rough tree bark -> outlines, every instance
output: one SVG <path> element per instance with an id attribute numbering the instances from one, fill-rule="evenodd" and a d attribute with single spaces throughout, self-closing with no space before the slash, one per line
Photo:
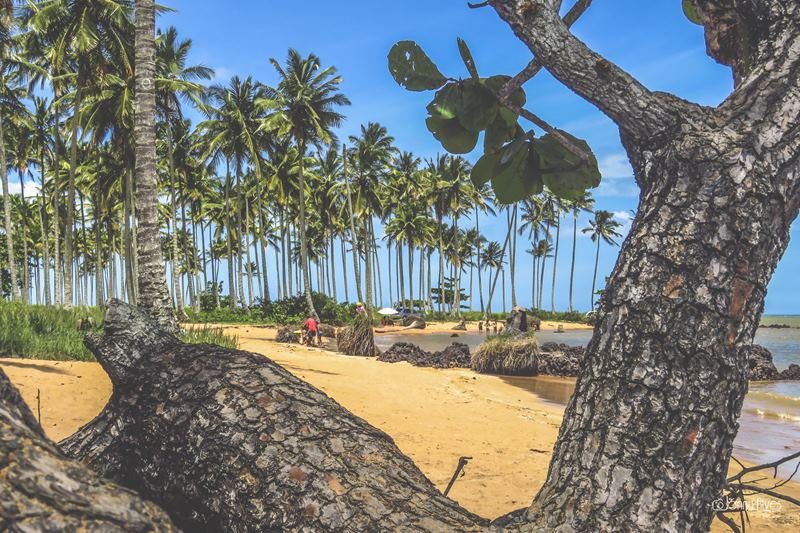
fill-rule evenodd
<path id="1" fill-rule="evenodd" d="M 550 73 L 617 122 L 641 191 L 639 210 L 602 300 L 599 323 L 587 352 L 587 361 L 565 415 L 545 485 L 520 521 L 526 529 L 572 531 L 643 530 L 706 531 L 713 517 L 712 501 L 720 495 L 747 383 L 747 353 L 756 330 L 768 282 L 787 245 L 800 200 L 798 119 L 800 114 L 800 4 L 775 0 L 694 0 L 706 28 L 708 52 L 719 61 L 733 67 L 737 88 L 718 108 L 701 107 L 667 94 L 650 92 L 620 68 L 585 47 L 558 17 L 559 0 L 498 0 L 490 3 Z"/>
<path id="2" fill-rule="evenodd" d="M 114 392 L 105 410 L 92 422 L 61 444 L 68 454 L 87 463 L 99 473 L 134 490 L 160 504 L 179 526 L 188 531 L 343 530 L 467 531 L 479 529 L 485 522 L 445 497 L 395 445 L 390 437 L 353 415 L 324 394 L 260 355 L 208 346 L 187 345 L 157 327 L 145 314 L 116 300 L 110 304 L 103 336 L 88 336 L 87 344 L 113 380 Z"/>
<path id="3" fill-rule="evenodd" d="M 115 531 L 158 532 L 177 531 L 167 515 L 154 504 L 143 500 L 134 493 L 99 477 L 86 467 L 65 457 L 46 436 L 29 409 L 4 373 L 0 368 L 0 531 Z"/>
<path id="4" fill-rule="evenodd" d="M 158 214 L 158 179 L 156 169 L 155 128 L 155 5 L 154 0 L 136 0 L 135 60 L 136 68 L 136 114 L 135 129 L 136 181 L 137 185 L 136 210 L 138 217 L 138 257 L 139 275 L 135 278 L 139 288 L 139 303 L 164 326 L 176 330 L 177 326 L 167 290 L 165 269 L 160 246 L 160 226 Z"/>

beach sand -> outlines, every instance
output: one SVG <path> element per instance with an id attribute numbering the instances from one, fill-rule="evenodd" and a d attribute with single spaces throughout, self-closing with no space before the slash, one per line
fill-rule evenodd
<path id="1" fill-rule="evenodd" d="M 444 490 L 461 456 L 472 456 L 463 476 L 457 480 L 449 496 L 468 509 L 484 517 L 493 518 L 529 504 L 545 478 L 551 453 L 562 417 L 562 407 L 540 399 L 511 379 L 477 374 L 465 369 L 440 370 L 414 367 L 406 363 L 388 364 L 368 358 L 353 358 L 314 348 L 274 343 L 275 329 L 252 326 L 225 327 L 239 338 L 241 348 L 266 355 L 296 375 L 323 390 L 346 408 L 392 436 L 398 445 L 440 489 Z M 41 391 L 42 426 L 51 438 L 59 440 L 71 434 L 100 411 L 110 396 L 112 386 L 99 364 L 0 359 L 0 364 L 36 413 L 37 388 Z M 800 531 L 800 512 L 783 502 L 777 510 L 750 513 L 752 531 Z M 570 384 L 557 378 L 542 378 L 543 383 L 562 388 Z M 781 489 L 800 499 L 800 485 L 792 483 Z M 715 521 L 714 531 L 728 531 Z"/>

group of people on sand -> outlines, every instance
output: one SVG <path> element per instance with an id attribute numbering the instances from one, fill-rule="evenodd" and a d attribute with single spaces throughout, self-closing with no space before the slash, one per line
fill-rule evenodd
<path id="1" fill-rule="evenodd" d="M 487 318 L 485 321 L 485 327 L 483 321 L 479 321 L 478 326 L 479 332 L 485 331 L 488 335 L 491 331 L 495 334 L 502 333 L 504 327 L 502 324 L 498 325 L 498 321 L 495 319 L 493 323 Z"/>

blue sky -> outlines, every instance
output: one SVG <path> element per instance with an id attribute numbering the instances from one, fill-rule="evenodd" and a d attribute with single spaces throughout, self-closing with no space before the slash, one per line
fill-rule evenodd
<path id="1" fill-rule="evenodd" d="M 356 133 L 363 122 L 376 121 L 386 126 L 400 148 L 430 158 L 443 150 L 425 128 L 426 106 L 433 94 L 408 92 L 396 85 L 387 71 L 386 54 L 397 40 L 412 39 L 418 41 L 448 77 L 467 76 L 456 49 L 456 37 L 467 39 L 482 75 L 514 74 L 532 58 L 529 52 L 491 8 L 469 9 L 465 0 L 375 2 L 366 0 L 285 2 L 274 0 L 166 0 L 165 4 L 177 11 L 161 16 L 158 26 L 176 25 L 181 36 L 194 39 L 191 61 L 217 69 L 216 82 L 225 82 L 233 75 L 250 76 L 271 85 L 277 80 L 267 58 L 274 57 L 283 62 L 289 47 L 319 55 L 325 65 L 335 65 L 343 76 L 342 89 L 352 101 L 352 106 L 344 110 L 348 120 L 339 131 L 340 139 Z M 702 30 L 685 19 L 678 0 L 596 2 L 573 28 L 576 34 L 608 59 L 622 66 L 651 89 L 668 91 L 705 105 L 716 105 L 728 95 L 732 86 L 730 71 L 706 56 Z M 546 71 L 527 84 L 529 107 L 550 123 L 588 141 L 598 157 L 603 175 L 602 185 L 594 191 L 598 208 L 613 211 L 628 227 L 630 211 L 637 207 L 638 191 L 615 125 L 600 112 L 552 78 Z M 770 285 L 765 312 L 772 314 L 798 313 L 796 272 L 800 271 L 800 247 L 791 244 Z M 575 291 L 577 308 L 588 310 L 594 254 L 589 238 L 579 235 Z M 563 235 L 557 276 L 556 307 L 566 308 L 570 234 Z M 518 292 L 522 305 L 530 303 L 530 269 L 526 243 L 519 243 Z M 506 233 L 504 220 L 482 222 L 482 229 L 488 238 L 502 242 Z M 604 247 L 601 253 L 599 282 L 612 270 L 618 250 Z M 797 240 L 799 224 L 795 224 L 791 233 Z M 492 307 L 500 309 L 499 293 Z"/>
<path id="2" fill-rule="evenodd" d="M 344 77 L 342 88 L 354 104 L 345 111 L 348 119 L 339 136 L 357 133 L 360 124 L 375 120 L 386 126 L 401 148 L 429 158 L 442 150 L 425 128 L 425 106 L 433 95 L 426 93 L 410 93 L 397 86 L 387 72 L 386 53 L 398 39 L 417 40 L 447 76 L 466 76 L 454 42 L 459 36 L 467 40 L 482 74 L 514 74 L 530 60 L 530 53 L 491 8 L 469 9 L 465 0 L 408 0 L 401 2 L 360 0 L 287 2 L 271 0 L 173 0 L 166 3 L 178 11 L 161 17 L 160 26 L 175 25 L 183 35 L 194 39 L 193 60 L 215 68 L 220 82 L 234 75 L 251 75 L 268 84 L 275 83 L 275 73 L 266 60 L 272 56 L 282 61 L 289 47 L 318 54 L 326 65 L 335 65 Z M 706 56 L 702 30 L 685 19 L 678 0 L 647 2 L 634 0 L 595 3 L 574 27 L 575 33 L 601 54 L 629 71 L 651 89 L 667 91 L 702 104 L 716 105 L 728 95 L 732 86 L 730 71 Z M 595 192 L 597 207 L 619 213 L 622 221 L 637 205 L 638 191 L 615 125 L 596 109 L 543 72 L 526 86 L 530 107 L 549 122 L 587 140 L 599 158 L 604 181 Z M 794 243 L 788 250 L 771 283 L 765 312 L 776 314 L 800 312 L 795 295 L 800 285 L 794 273 L 800 271 L 800 248 Z M 575 292 L 578 307 L 588 309 L 594 251 L 587 237 L 579 237 Z M 518 292 L 523 303 L 530 299 L 530 269 L 527 255 L 520 253 Z M 571 236 L 562 236 L 557 284 L 566 289 Z M 611 271 L 618 250 L 605 248 L 601 252 L 600 280 Z M 482 226 L 488 237 L 502 242 L 505 224 L 497 221 Z M 566 290 L 556 290 L 556 307 L 566 307 Z M 799 232 L 796 223 L 791 234 L 796 238 Z"/>

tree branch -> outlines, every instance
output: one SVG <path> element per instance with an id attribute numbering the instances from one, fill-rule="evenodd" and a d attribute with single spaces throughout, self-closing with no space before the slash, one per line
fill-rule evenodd
<path id="1" fill-rule="evenodd" d="M 727 479 L 727 483 L 730 484 L 739 480 L 749 473 L 767 469 L 773 469 L 777 472 L 777 467 L 784 463 L 788 462 L 794 459 L 800 458 L 800 452 L 795 453 L 772 462 L 760 465 L 744 468 L 741 471 Z M 737 463 L 741 464 L 737 459 Z"/>
<path id="2" fill-rule="evenodd" d="M 651 136 L 674 124 L 678 118 L 677 109 L 673 102 L 650 91 L 629 74 L 592 50 L 570 33 L 568 26 L 559 16 L 547 0 L 496 0 L 491 4 L 502 18 L 508 23 L 514 32 L 529 48 L 538 62 L 569 88 L 595 105 L 615 122 L 621 128 L 640 137 Z"/>
<path id="3" fill-rule="evenodd" d="M 509 103 L 511 95 L 525 83 L 538 74 L 543 65 L 534 57 L 525 68 L 505 84 L 498 94 L 498 98 L 505 103 Z M 573 25 L 588 8 L 591 4 L 593 0 L 577 0 L 577 1 L 563 19 L 564 24 L 569 28 Z"/>

